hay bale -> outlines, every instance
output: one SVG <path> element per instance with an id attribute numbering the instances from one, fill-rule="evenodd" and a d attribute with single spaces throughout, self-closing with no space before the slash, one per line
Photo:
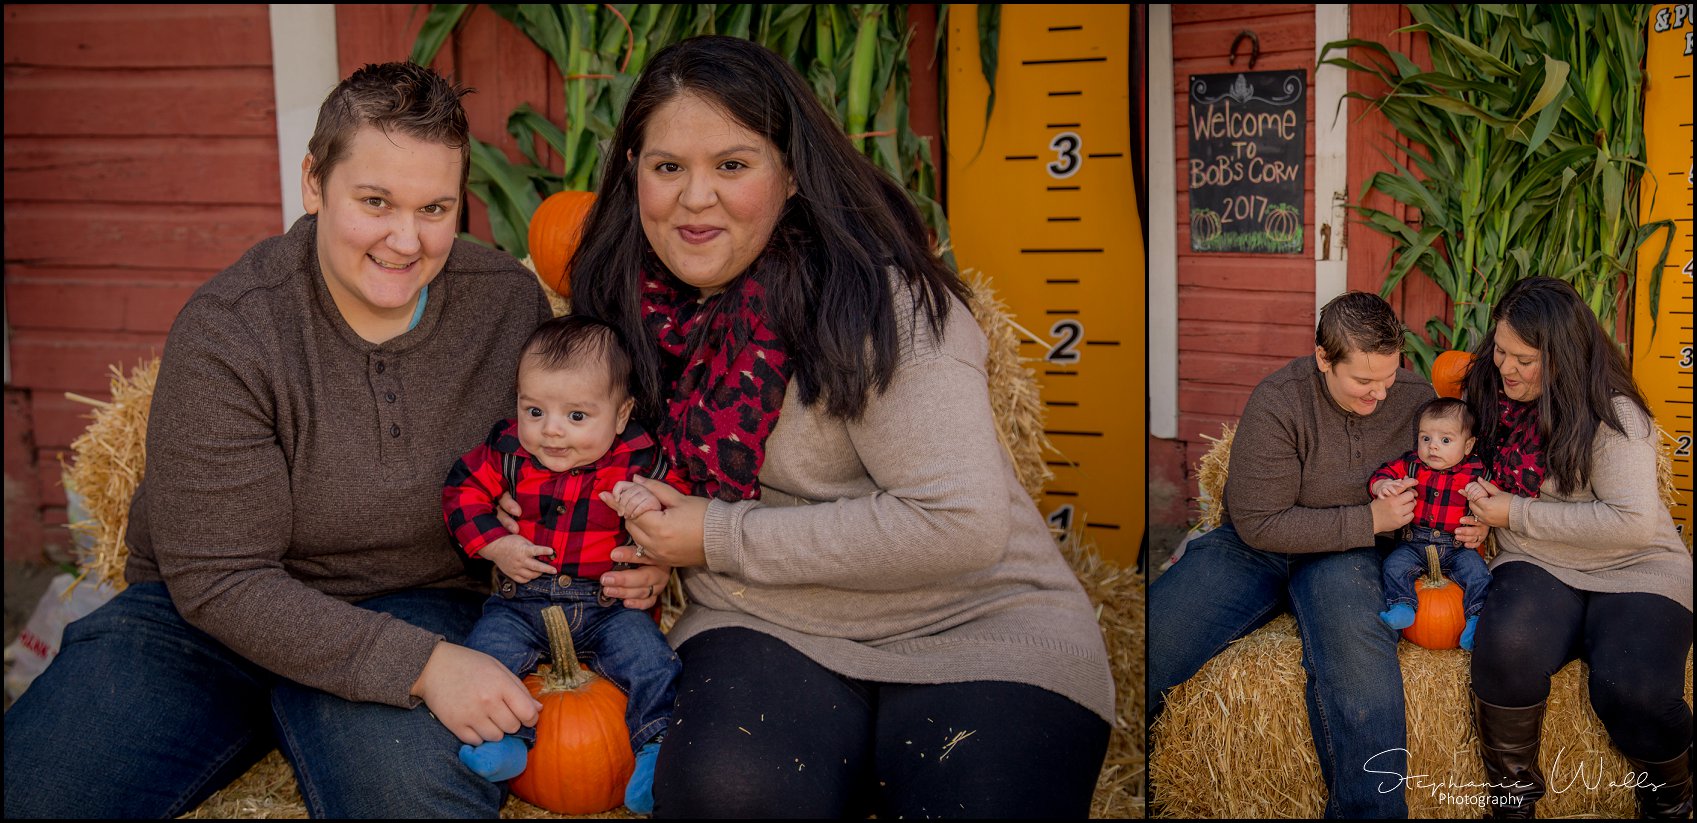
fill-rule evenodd
<path id="1" fill-rule="evenodd" d="M 68 524 L 72 531 L 91 535 L 94 543 L 79 560 L 79 581 L 92 573 L 96 583 L 110 583 L 117 592 L 128 586 L 122 577 L 128 549 L 124 542 L 129 507 L 145 465 L 145 437 L 151 401 L 160 362 L 157 358 L 137 365 L 126 378 L 117 364 L 110 367 L 111 403 L 67 393 L 69 399 L 94 406 L 89 427 L 70 444 L 75 461 L 64 470 L 67 481 L 82 497 L 91 519 Z"/>
<path id="2" fill-rule="evenodd" d="M 1218 527 L 1223 519 L 1223 497 L 1229 466 L 1229 453 L 1235 434 L 1235 424 L 1222 424 L 1222 437 L 1216 438 L 1204 434 L 1200 436 L 1213 444 L 1200 460 L 1196 470 L 1199 492 L 1197 502 L 1199 510 L 1196 531 L 1207 531 Z"/>
<path id="3" fill-rule="evenodd" d="M 986 365 L 990 400 L 999 439 L 1010 458 L 1023 488 L 1035 499 L 1053 474 L 1043 458 L 1047 452 L 1058 453 L 1044 431 L 1046 412 L 1034 370 L 1024 364 L 1033 360 L 1019 356 L 1020 338 L 1036 342 L 1040 339 L 1017 324 L 1005 304 L 996 295 L 988 277 L 974 270 L 968 270 L 969 276 L 965 278 L 970 290 L 969 308 L 990 344 Z"/>
<path id="4" fill-rule="evenodd" d="M 1063 540 L 1062 551 L 1077 575 L 1091 603 L 1096 607 L 1116 688 L 1117 707 L 1111 730 L 1109 746 L 1093 798 L 1090 814 L 1092 818 L 1144 818 L 1146 764 L 1143 719 L 1145 708 L 1145 583 L 1143 574 L 1102 559 L 1078 525 Z"/>
<path id="5" fill-rule="evenodd" d="M 1303 696 L 1306 679 L 1294 618 L 1286 614 L 1228 647 L 1189 681 L 1173 689 L 1154 728 L 1151 776 L 1156 816 L 1199 818 L 1321 817 L 1326 797 Z M 1538 804 L 1539 816 L 1634 816 L 1634 792 L 1624 786 L 1609 786 L 1610 781 L 1623 782 L 1630 767 L 1612 745 L 1588 701 L 1583 664 L 1575 660 L 1553 677 L 1539 757 L 1551 792 Z M 1398 646 L 1406 699 L 1410 774 L 1429 776 L 1430 784 L 1485 782 L 1468 698 L 1468 653 L 1457 650 L 1425 650 L 1405 641 Z M 1439 792 L 1478 793 L 1477 789 L 1424 788 L 1411 781 L 1406 794 L 1410 818 L 1478 818 L 1481 807 L 1440 802 Z M 1692 701 L 1692 667 L 1688 656 L 1685 696 Z"/>

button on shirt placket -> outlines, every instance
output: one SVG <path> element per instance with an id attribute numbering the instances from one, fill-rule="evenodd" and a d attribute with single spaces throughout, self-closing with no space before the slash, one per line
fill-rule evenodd
<path id="1" fill-rule="evenodd" d="M 369 357 L 368 378 L 372 387 L 379 425 L 385 447 L 394 445 L 395 449 L 385 448 L 385 462 L 392 462 L 404 452 L 398 448 L 403 434 L 401 407 L 399 403 L 400 389 L 395 371 L 389 367 L 388 355 L 378 350 Z"/>

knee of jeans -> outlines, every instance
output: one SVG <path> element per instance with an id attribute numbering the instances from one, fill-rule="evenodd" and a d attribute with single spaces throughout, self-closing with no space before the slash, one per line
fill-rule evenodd
<path id="1" fill-rule="evenodd" d="M 1389 629 L 1374 615 L 1368 615 L 1367 619 L 1355 620 L 1343 625 L 1326 626 L 1303 632 L 1304 651 L 1303 661 L 1310 674 L 1327 687 L 1347 691 L 1374 701 L 1394 694 L 1399 700 L 1402 694 L 1400 668 L 1396 652 L 1399 633 Z"/>
<path id="2" fill-rule="evenodd" d="M 504 793 L 501 787 L 470 771 L 458 758 L 458 745 L 411 745 L 403 751 L 382 751 L 381 741 L 377 741 L 371 756 L 337 765 L 332 773 L 324 763 L 306 771 L 307 778 L 301 785 L 303 795 L 321 816 L 342 818 L 495 817 Z"/>

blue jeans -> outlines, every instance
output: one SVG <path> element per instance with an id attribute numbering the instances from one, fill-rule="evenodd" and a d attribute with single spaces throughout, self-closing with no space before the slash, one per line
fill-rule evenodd
<path id="1" fill-rule="evenodd" d="M 1436 545 L 1439 551 L 1440 572 L 1463 589 L 1464 616 L 1472 618 L 1482 610 L 1491 576 L 1483 559 L 1476 551 L 1455 542 L 1453 533 L 1416 525 L 1405 528 L 1403 539 L 1384 562 L 1383 580 L 1386 606 L 1402 604 L 1417 607 L 1416 583 L 1426 572 L 1426 545 Z"/>
<path id="2" fill-rule="evenodd" d="M 291 682 L 254 665 L 180 618 L 163 583 L 136 583 L 90 615 L 67 626 L 59 655 L 4 717 L 4 808 L 7 817 L 162 818 L 185 814 L 243 772 L 276 745 L 292 765 L 308 812 L 315 817 L 496 817 L 505 792 L 459 763 L 456 738 L 422 706 L 409 710 L 376 703 L 352 702 Z M 459 642 L 476 617 L 478 594 L 436 589 L 405 591 L 357 603 Z"/>
<path id="3" fill-rule="evenodd" d="M 542 575 L 522 585 L 498 574 L 496 592 L 485 603 L 482 614 L 465 645 L 490 655 L 521 677 L 533 670 L 541 656 L 550 653 L 548 636 L 541 617 L 542 610 L 551 605 L 563 605 L 577 656 L 589 667 L 618 686 L 627 696 L 626 720 L 633 751 L 665 731 L 670 720 L 681 663 L 647 611 L 625 608 L 620 600 L 606 606 L 599 605 L 600 584 L 592 579 Z M 523 727 L 518 735 L 531 744 L 536 740 L 534 727 Z"/>
<path id="4" fill-rule="evenodd" d="M 1158 714 L 1168 691 L 1191 677 L 1231 642 L 1243 637 L 1288 608 L 1295 615 L 1302 642 L 1309 724 L 1328 792 L 1327 818 L 1400 818 L 1408 815 L 1403 790 L 1396 777 L 1378 773 L 1407 774 L 1404 694 L 1397 652 L 1398 635 L 1375 616 L 1382 607 L 1381 549 L 1369 547 L 1340 552 L 1291 554 L 1262 551 L 1245 544 L 1231 525 L 1225 525 L 1193 541 L 1183 558 L 1149 586 L 1147 612 L 1147 673 L 1151 723 Z"/>

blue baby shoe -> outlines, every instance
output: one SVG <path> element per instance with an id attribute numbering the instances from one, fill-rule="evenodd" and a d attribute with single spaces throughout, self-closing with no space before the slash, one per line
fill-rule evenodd
<path id="1" fill-rule="evenodd" d="M 462 744 L 459 751 L 460 760 L 471 770 L 493 782 L 509 781 L 524 771 L 527 763 L 528 748 L 522 739 L 514 735 L 506 735 L 502 740 L 480 744 L 476 746 Z"/>
<path id="2" fill-rule="evenodd" d="M 651 814 L 654 804 L 652 791 L 656 760 L 660 747 L 659 741 L 652 741 L 645 744 L 636 752 L 634 770 L 628 783 L 625 795 L 625 806 L 632 812 L 640 814 Z"/>

